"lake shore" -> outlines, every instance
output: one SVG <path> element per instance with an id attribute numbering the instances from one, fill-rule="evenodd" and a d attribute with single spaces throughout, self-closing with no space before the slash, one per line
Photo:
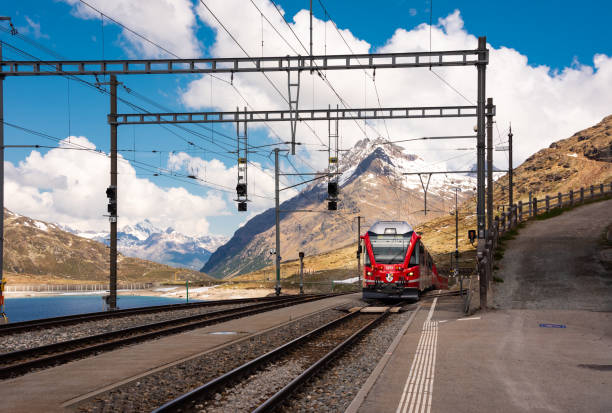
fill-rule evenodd
<path id="1" fill-rule="evenodd" d="M 210 301 L 217 300 L 263 297 L 274 293 L 272 289 L 256 288 L 252 289 L 240 288 L 219 288 L 219 286 L 214 286 L 210 287 L 199 287 L 189 288 L 189 299 Z M 150 289 L 134 290 L 118 290 L 118 295 L 135 296 L 145 296 L 175 298 L 186 298 L 186 290 L 184 286 L 179 286 L 175 287 L 154 287 Z M 101 296 L 108 293 L 105 291 L 93 291 L 89 292 L 79 291 L 53 291 L 49 292 L 45 291 L 40 292 L 32 291 L 19 291 L 15 292 L 4 292 L 6 298 L 44 297 L 55 296 L 88 295 Z"/>

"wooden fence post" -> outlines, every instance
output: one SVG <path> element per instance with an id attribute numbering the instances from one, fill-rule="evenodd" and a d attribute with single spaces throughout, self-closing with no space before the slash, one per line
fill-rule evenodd
<path id="1" fill-rule="evenodd" d="M 604 194 L 604 184 L 600 184 L 600 192 L 603 197 Z"/>
<path id="2" fill-rule="evenodd" d="M 594 196 L 594 187 L 592 184 L 590 187 L 590 198 L 593 198 Z"/>
<path id="3" fill-rule="evenodd" d="M 550 199 L 549 195 L 546 195 L 545 200 L 545 206 L 546 212 L 549 212 L 550 208 Z"/>
<path id="4" fill-rule="evenodd" d="M 533 216 L 537 216 L 537 208 L 538 210 L 537 203 L 537 197 L 534 197 L 533 200 Z"/>
<path id="5" fill-rule="evenodd" d="M 523 207 L 522 202 L 523 201 L 519 200 L 518 205 L 518 220 L 519 222 L 522 221 Z"/>
<path id="6" fill-rule="evenodd" d="M 569 204 L 570 206 L 573 205 L 573 190 L 570 189 L 569 192 Z"/>
<path id="7" fill-rule="evenodd" d="M 581 187 L 580 190 L 580 201 L 581 203 L 584 202 L 584 187 Z"/>
<path id="8" fill-rule="evenodd" d="M 561 192 L 558 192 L 558 205 L 556 206 L 561 207 L 562 207 L 563 203 L 562 198 L 563 196 Z"/>

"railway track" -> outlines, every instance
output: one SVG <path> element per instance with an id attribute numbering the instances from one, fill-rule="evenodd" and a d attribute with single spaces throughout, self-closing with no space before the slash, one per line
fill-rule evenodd
<path id="1" fill-rule="evenodd" d="M 261 412 L 273 410 L 290 397 L 302 385 L 355 342 L 361 336 L 380 322 L 389 314 L 388 311 L 382 314 L 366 314 L 355 312 L 347 314 L 246 363 L 173 400 L 156 409 L 153 413 L 172 412 L 179 411 L 183 412 L 220 411 L 250 411 Z"/>
<path id="2" fill-rule="evenodd" d="M 277 297 L 261 297 L 256 298 L 225 300 L 220 300 L 190 303 L 142 307 L 121 310 L 97 312 L 41 319 L 6 324 L 0 325 L 0 337 L 7 335 L 35 330 L 71 325 L 91 321 L 124 317 L 136 315 L 190 309 L 223 305 L 230 305 L 247 303 L 268 302 L 281 299 Z"/>
<path id="3" fill-rule="evenodd" d="M 337 294 L 306 296 L 297 296 L 268 300 L 238 308 L 233 308 L 159 322 L 61 342 L 3 354 L 0 360 L 0 380 L 24 374 L 32 370 L 60 364 L 92 354 L 110 350 L 118 347 L 167 335 L 173 334 L 267 311 L 326 298 Z"/>

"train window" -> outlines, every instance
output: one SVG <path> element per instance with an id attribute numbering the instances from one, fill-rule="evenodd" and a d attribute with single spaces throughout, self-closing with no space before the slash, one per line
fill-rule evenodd
<path id="1" fill-rule="evenodd" d="M 403 263 L 406 256 L 407 250 L 410 243 L 410 238 L 399 235 L 378 235 L 375 237 L 371 237 L 370 240 L 375 261 L 381 264 L 399 264 Z"/>
<path id="2" fill-rule="evenodd" d="M 412 254 L 410 258 L 410 263 L 408 263 L 412 266 L 420 264 L 419 263 L 418 256 L 419 244 L 417 244 L 413 250 Z"/>
<path id="3" fill-rule="evenodd" d="M 370 266 L 371 264 L 369 256 L 369 254 L 366 249 L 364 256 L 365 254 L 365 264 L 366 266 Z"/>

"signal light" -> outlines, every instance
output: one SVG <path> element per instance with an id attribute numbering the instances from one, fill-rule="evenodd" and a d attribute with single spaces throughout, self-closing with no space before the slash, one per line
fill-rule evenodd
<path id="1" fill-rule="evenodd" d="M 116 202 L 112 202 L 108 204 L 107 209 L 108 213 L 112 216 L 116 216 L 117 214 L 117 206 Z"/>
<path id="2" fill-rule="evenodd" d="M 336 182 L 329 182 L 328 185 L 328 196 L 331 198 L 336 198 L 338 195 L 338 183 Z"/>
<path id="3" fill-rule="evenodd" d="M 236 186 L 236 191 L 238 196 L 246 196 L 247 194 L 247 184 L 245 183 L 238 183 Z"/>
<path id="4" fill-rule="evenodd" d="M 239 202 L 238 205 L 238 211 L 241 212 L 247 211 L 247 203 L 245 202 Z"/>
<path id="5" fill-rule="evenodd" d="M 333 211 L 337 210 L 337 201 L 328 201 L 328 210 Z"/>
<path id="6" fill-rule="evenodd" d="M 106 190 L 106 194 L 107 198 L 109 198 L 113 200 L 117 198 L 117 190 L 116 186 L 109 186 Z"/>

